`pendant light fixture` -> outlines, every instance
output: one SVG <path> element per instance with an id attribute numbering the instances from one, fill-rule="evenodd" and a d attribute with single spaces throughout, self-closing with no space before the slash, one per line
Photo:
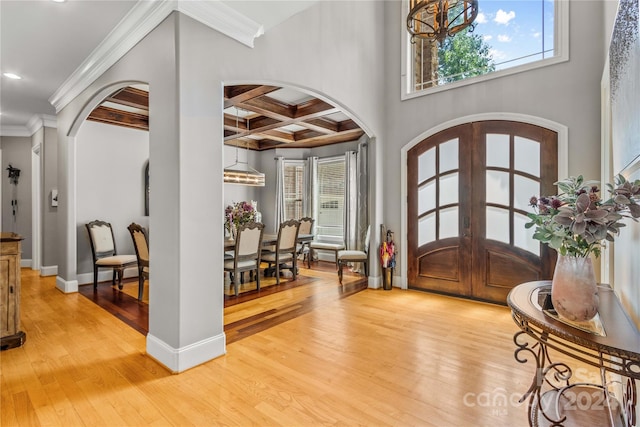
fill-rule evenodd
<path id="1" fill-rule="evenodd" d="M 478 14 L 478 0 L 409 0 L 409 13 L 407 17 L 407 29 L 411 36 L 411 42 L 414 43 L 416 38 L 428 39 L 435 39 L 441 44 L 447 36 L 452 36 L 471 25 L 472 25 Z"/>
<path id="2" fill-rule="evenodd" d="M 238 138 L 235 138 L 236 144 L 236 156 L 235 163 L 224 168 L 224 182 L 228 183 L 251 186 L 265 186 L 265 174 L 258 171 L 250 166 L 247 161 L 241 163 L 238 158 Z M 239 114 L 237 106 L 236 109 L 236 130 L 239 134 Z M 247 126 L 247 132 L 249 129 L 249 119 L 246 120 Z M 248 156 L 248 148 L 247 150 L 247 158 Z"/>

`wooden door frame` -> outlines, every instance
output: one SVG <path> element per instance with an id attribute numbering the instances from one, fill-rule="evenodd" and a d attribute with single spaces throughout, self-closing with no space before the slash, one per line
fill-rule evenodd
<path id="1" fill-rule="evenodd" d="M 568 176 L 568 127 L 562 124 L 539 117 L 512 113 L 483 113 L 475 115 L 466 116 L 451 120 L 435 126 L 415 137 L 401 149 L 400 169 L 401 173 L 400 181 L 401 185 L 401 222 L 399 267 L 400 273 L 400 285 L 402 289 L 408 289 L 408 264 L 407 260 L 408 252 L 407 248 L 408 216 L 407 161 L 407 154 L 409 150 L 426 139 L 442 131 L 455 126 L 480 121 L 503 120 L 526 123 L 549 129 L 557 133 L 558 137 L 558 177 Z"/>

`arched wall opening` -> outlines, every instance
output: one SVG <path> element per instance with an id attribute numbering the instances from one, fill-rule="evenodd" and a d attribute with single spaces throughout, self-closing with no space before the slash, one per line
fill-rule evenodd
<path id="1" fill-rule="evenodd" d="M 118 82 L 104 86 L 94 94 L 77 115 L 68 133 L 67 163 L 72 171 L 69 176 L 73 182 L 69 187 L 69 208 L 71 226 L 67 229 L 67 239 L 74 245 L 68 261 L 72 270 L 76 273 L 75 289 L 65 289 L 65 293 L 77 291 L 77 286 L 93 282 L 93 267 L 89 242 L 84 224 L 89 221 L 99 219 L 112 223 L 118 254 L 135 254 L 130 235 L 126 228 L 132 221 L 148 227 L 149 217 L 144 215 L 144 167 L 149 158 L 149 132 L 94 122 L 87 120 L 92 111 L 113 93 L 123 88 L 134 85 L 148 85 L 144 82 L 132 80 Z M 99 281 L 111 279 L 111 273 L 107 269 L 99 273 Z M 125 277 L 137 276 L 137 269 L 125 270 Z"/>
<path id="2" fill-rule="evenodd" d="M 276 165 L 275 157 L 282 156 L 286 161 L 303 162 L 310 157 L 327 158 L 345 156 L 345 152 L 352 151 L 366 156 L 367 163 L 366 180 L 367 190 L 365 199 L 367 224 L 372 226 L 372 238 L 371 248 L 375 248 L 375 225 L 378 221 L 374 209 L 376 187 L 375 174 L 375 162 L 376 150 L 375 137 L 370 129 L 357 114 L 339 101 L 313 89 L 281 81 L 249 80 L 226 80 L 222 83 L 224 88 L 236 86 L 267 86 L 276 87 L 286 90 L 289 101 L 292 105 L 299 101 L 319 101 L 329 104 L 347 119 L 354 122 L 364 133 L 350 140 L 328 145 L 290 148 L 279 146 L 263 151 L 240 149 L 240 159 L 248 161 L 250 165 L 266 174 L 265 187 L 251 187 L 225 183 L 222 209 L 235 202 L 254 200 L 258 202 L 258 209 L 261 213 L 266 232 L 275 234 L 277 225 L 275 214 L 276 187 L 275 183 Z M 224 147 L 225 158 L 224 165 L 232 164 L 235 157 L 236 147 L 232 142 Z M 224 97 L 223 101 L 227 110 L 222 113 L 232 113 L 235 106 Z M 374 286 L 378 281 L 370 278 L 369 283 Z M 377 272 L 377 268 L 370 268 L 369 272 Z M 373 256 L 371 262 L 375 263 L 377 257 Z M 229 117 L 225 117 L 224 123 L 229 122 Z M 333 259 L 333 254 L 326 254 L 329 258 Z M 278 98 L 276 90 L 272 96 Z M 362 237 L 367 232 L 361 230 Z M 294 97 L 299 94 L 300 100 Z"/>

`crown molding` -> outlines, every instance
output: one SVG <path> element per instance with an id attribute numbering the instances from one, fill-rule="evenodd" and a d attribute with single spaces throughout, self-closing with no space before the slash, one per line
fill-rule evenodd
<path id="1" fill-rule="evenodd" d="M 253 40 L 263 34 L 263 27 L 218 0 L 203 0 L 199 1 L 181 0 L 166 1 L 162 0 L 151 0 L 147 1 L 138 1 L 130 11 L 70 76 L 65 81 L 48 100 L 58 112 L 69 103 L 112 66 L 168 16 L 174 9 L 248 46 L 253 48 Z"/>
<path id="2" fill-rule="evenodd" d="M 52 96 L 49 101 L 58 112 L 76 97 L 109 68 L 113 65 L 150 32 L 171 13 L 175 5 L 171 2 L 152 0 L 154 1 L 138 1 L 130 11 L 80 65 L 65 81 Z"/>
<path id="3" fill-rule="evenodd" d="M 26 126 L 12 125 L 2 126 L 0 130 L 0 136 L 7 137 L 29 137 L 32 135 L 29 130 Z"/>
<path id="4" fill-rule="evenodd" d="M 186 1 L 178 1 L 176 10 L 200 22 L 205 25 L 222 33 L 252 48 L 254 47 L 254 39 L 264 34 L 264 27 L 227 5 L 220 1 Z"/>
<path id="5" fill-rule="evenodd" d="M 49 115 L 40 114 L 38 115 L 33 115 L 29 120 L 26 125 L 4 126 L 0 129 L 0 136 L 7 136 L 30 137 L 37 132 L 40 128 L 44 127 L 57 128 L 57 117 Z"/>

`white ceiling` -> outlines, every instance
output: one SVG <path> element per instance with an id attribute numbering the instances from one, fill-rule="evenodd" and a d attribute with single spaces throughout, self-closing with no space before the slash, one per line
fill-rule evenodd
<path id="1" fill-rule="evenodd" d="M 21 129 L 27 130 L 27 122 L 38 116 L 55 117 L 56 111 L 49 101 L 52 96 L 130 10 L 137 1 L 105 0 L 69 0 L 59 3 L 48 0 L 1 0 L 0 5 L 0 69 L 1 73 L 10 72 L 23 76 L 21 80 L 12 80 L 2 76 L 0 88 L 0 124 L 3 136 Z M 231 0 L 223 2 L 263 26 L 265 31 L 313 4 L 318 0 L 275 1 L 265 0 L 248 1 Z"/>

